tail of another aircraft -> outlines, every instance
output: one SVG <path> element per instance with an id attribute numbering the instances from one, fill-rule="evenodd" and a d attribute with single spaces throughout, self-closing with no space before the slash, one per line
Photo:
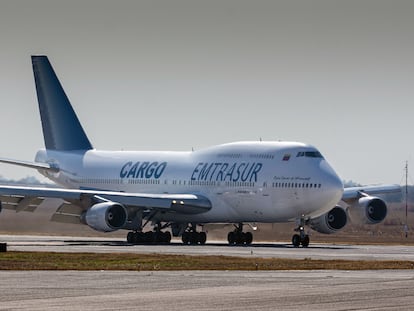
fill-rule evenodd
<path id="1" fill-rule="evenodd" d="M 44 139 L 46 149 L 62 151 L 85 150 L 93 149 L 93 148 L 80 123 L 55 73 L 47 57 L 48 56 L 32 56 L 32 62 L 35 81 L 39 107 L 41 117 Z"/>

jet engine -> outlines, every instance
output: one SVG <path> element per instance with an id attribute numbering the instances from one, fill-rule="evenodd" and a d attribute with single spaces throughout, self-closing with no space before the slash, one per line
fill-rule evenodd
<path id="1" fill-rule="evenodd" d="M 330 234 L 337 232 L 345 226 L 347 222 L 347 214 L 345 210 L 340 206 L 336 206 L 328 212 L 320 216 L 309 221 L 309 226 L 314 230 L 321 233 Z"/>
<path id="2" fill-rule="evenodd" d="M 85 223 L 94 229 L 98 231 L 105 232 L 109 232 L 117 230 L 123 228 L 127 220 L 127 212 L 124 206 L 118 203 L 112 202 L 102 202 L 94 205 L 89 209 L 85 212 L 83 219 Z"/>
<path id="3" fill-rule="evenodd" d="M 375 224 L 379 223 L 384 220 L 387 214 L 387 207 L 385 202 L 381 199 L 377 197 L 368 196 L 364 196 L 351 206 L 350 210 L 350 214 L 351 218 L 365 224 Z"/>

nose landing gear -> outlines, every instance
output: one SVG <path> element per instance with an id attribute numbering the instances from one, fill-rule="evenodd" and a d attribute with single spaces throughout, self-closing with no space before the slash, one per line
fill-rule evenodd
<path id="1" fill-rule="evenodd" d="M 301 244 L 303 248 L 304 247 L 308 247 L 310 240 L 309 235 L 307 235 L 304 231 L 303 227 L 299 227 L 301 228 L 295 229 L 295 231 L 299 231 L 299 234 L 294 234 L 292 238 L 292 243 L 294 247 L 299 247 Z"/>
<path id="2" fill-rule="evenodd" d="M 306 248 L 307 247 L 309 246 L 310 239 L 308 234 L 306 233 L 304 228 L 305 222 L 305 220 L 303 216 L 302 216 L 300 220 L 300 223 L 298 227 L 294 229 L 296 231 L 300 233 L 298 234 L 294 234 L 292 237 L 292 244 L 294 247 L 298 247 L 301 245 Z"/>

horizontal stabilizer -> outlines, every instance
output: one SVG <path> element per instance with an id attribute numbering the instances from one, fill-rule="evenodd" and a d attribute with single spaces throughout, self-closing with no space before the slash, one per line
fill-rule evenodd
<path id="1" fill-rule="evenodd" d="M 59 168 L 56 166 L 51 165 L 47 163 L 32 162 L 26 161 L 16 160 L 4 158 L 0 158 L 0 163 L 4 163 L 9 164 L 20 166 L 30 168 L 41 170 L 47 170 L 53 172 L 58 172 Z"/>

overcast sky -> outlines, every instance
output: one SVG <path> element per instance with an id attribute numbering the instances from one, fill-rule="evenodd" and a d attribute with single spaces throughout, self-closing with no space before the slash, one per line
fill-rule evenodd
<path id="1" fill-rule="evenodd" d="M 377 183 L 401 183 L 405 162 L 414 160 L 414 104 L 414 1 L 349 0 L 345 1 L 243 1 L 239 0 L 201 1 L 73 1 L 0 1 L 0 97 L 1 113 L 0 136 L 1 145 L 0 156 L 33 161 L 35 152 L 44 146 L 31 65 L 30 54 L 47 54 L 94 147 L 98 149 L 121 150 L 191 150 L 228 142 L 246 140 L 292 140 L 313 144 L 321 151 L 342 178 L 366 184 Z M 1 165 L 0 175 L 11 178 L 39 175 L 36 171 Z"/>

